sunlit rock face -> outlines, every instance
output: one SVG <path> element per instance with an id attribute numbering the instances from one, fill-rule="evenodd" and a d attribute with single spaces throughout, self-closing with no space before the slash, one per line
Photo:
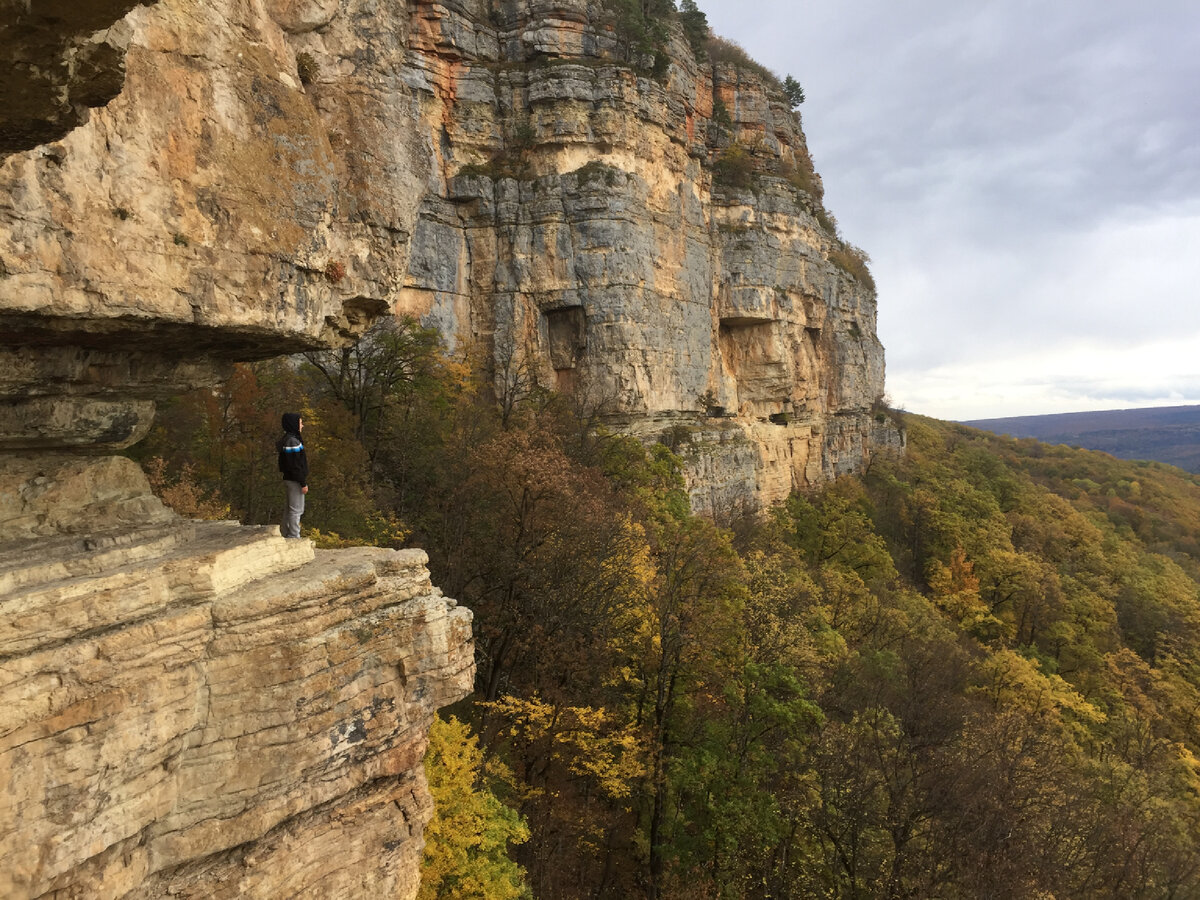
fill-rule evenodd
<path id="1" fill-rule="evenodd" d="M 231 362 L 344 341 L 384 311 L 417 312 L 456 345 L 471 341 L 491 351 L 501 392 L 519 391 L 531 380 L 590 398 L 614 424 L 649 435 L 685 428 L 694 503 L 710 512 L 727 500 L 758 506 L 865 464 L 873 449 L 899 440 L 867 412 L 883 390 L 883 353 L 876 337 L 874 290 L 837 262 L 839 245 L 811 174 L 799 119 L 765 78 L 744 68 L 696 62 L 687 44 L 675 36 L 656 77 L 630 52 L 600 2 L 580 0 L 380 4 L 358 0 L 271 0 L 263 3 L 95 0 L 71 4 L 18 4 L 5 33 L 11 98 L 0 110 L 0 345 L 0 448 L 124 447 L 146 432 L 154 398 L 219 378 Z"/>
<path id="2" fill-rule="evenodd" d="M 10 80 L 24 78 L 0 109 L 0 197 L 0 405 L 0 448 L 121 447 L 138 439 L 148 427 L 153 399 L 221 378 L 231 361 L 277 355 L 345 340 L 391 306 L 408 268 L 407 250 L 431 161 L 412 93 L 401 77 L 410 20 L 396 5 L 367 2 L 157 2 L 112 18 L 134 4 L 85 2 L 35 4 L 7 27 Z M 103 47 L 104 66 L 85 66 L 78 46 Z M 29 105 L 54 97 L 38 125 Z M 44 72 L 25 59 L 36 52 L 49 54 Z M 79 97 L 108 101 L 91 109 Z"/>
<path id="3" fill-rule="evenodd" d="M 369 549 L 315 553 L 308 541 L 284 541 L 277 528 L 183 521 L 160 504 L 137 465 L 106 453 L 136 441 L 149 426 L 156 399 L 220 379 L 231 363 L 344 342 L 392 306 L 408 271 L 408 248 L 432 163 L 413 94 L 401 76 L 410 22 L 403 5 L 289 0 L 167 0 L 141 5 L 113 0 L 0 2 L 0 604 L 0 897 L 413 897 L 417 891 L 423 831 L 432 810 L 421 764 L 434 711 L 470 691 L 474 667 L 469 614 L 430 585 L 423 552 Z"/>
<path id="4" fill-rule="evenodd" d="M 414 897 L 418 887 L 423 830 L 433 809 L 421 766 L 434 710 L 467 694 L 473 679 L 470 615 L 430 585 L 423 552 L 370 549 L 315 553 L 308 541 L 282 539 L 277 526 L 250 529 L 231 522 L 184 522 L 157 505 L 137 467 L 127 460 L 46 457 L 41 463 L 0 461 L 0 495 L 7 504 L 14 478 L 55 494 L 55 510 L 109 507 L 108 522 L 85 516 L 87 530 L 6 541 L 0 548 L 0 897 L 144 898 Z M 53 524 L 31 517 L 38 498 L 29 496 L 22 509 L 29 532 L 48 531 Z"/>
<path id="5" fill-rule="evenodd" d="M 398 308 L 437 325 L 452 341 L 490 349 L 501 394 L 523 390 L 530 381 L 568 391 L 601 410 L 610 423 L 650 439 L 667 436 L 686 461 L 694 509 L 714 513 L 760 508 L 801 489 L 862 468 L 877 450 L 899 448 L 901 435 L 871 408 L 883 393 L 884 357 L 877 335 L 874 288 L 848 272 L 831 220 L 821 207 L 819 178 L 812 174 L 799 117 L 761 75 L 726 64 L 697 63 L 686 43 L 676 35 L 659 75 L 626 61 L 626 48 L 600 3 L 583 1 L 415 3 L 405 76 L 419 102 L 434 167 L 415 232 L 406 289 Z"/>

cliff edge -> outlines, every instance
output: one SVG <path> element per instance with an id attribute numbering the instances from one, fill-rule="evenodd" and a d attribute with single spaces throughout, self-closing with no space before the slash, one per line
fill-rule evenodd
<path id="1" fill-rule="evenodd" d="M 418 888 L 423 828 L 433 811 L 421 764 L 434 711 L 468 693 L 474 677 L 470 616 L 430 585 L 423 552 L 374 549 L 314 553 L 309 541 L 282 539 L 277 526 L 250 529 L 231 522 L 186 522 L 155 506 L 141 472 L 126 459 L 82 463 L 69 459 L 56 468 L 8 460 L 0 464 L 0 492 L 8 501 L 14 481 L 47 489 L 60 512 L 73 485 L 140 511 L 137 524 L 4 542 L 0 550 L 0 894 L 5 897 L 220 898 L 299 896 L 414 897 Z"/>
<path id="2" fill-rule="evenodd" d="M 409 19 L 371 4 L 83 1 L 4 4 L 0 45 L 0 458 L 0 896 L 145 897 L 416 896 L 424 826 L 433 812 L 421 765 L 433 713 L 471 690 L 474 669 L 470 614 L 431 586 L 422 551 L 358 550 L 316 553 L 308 541 L 284 541 L 277 528 L 183 521 L 161 505 L 136 464 L 107 454 L 137 441 L 150 425 L 156 400 L 221 379 L 232 363 L 345 342 L 387 311 L 407 269 L 407 251 L 428 164 L 409 91 L 400 78 Z M 338 90 L 306 95 L 294 44 L 317 27 L 342 60 Z M 356 136 L 353 152 L 338 145 L 338 130 Z"/>

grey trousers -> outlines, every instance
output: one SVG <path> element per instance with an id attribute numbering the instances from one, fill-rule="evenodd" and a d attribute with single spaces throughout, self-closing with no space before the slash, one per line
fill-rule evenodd
<path id="1" fill-rule="evenodd" d="M 284 519 L 281 528 L 282 536 L 286 538 L 300 538 L 300 520 L 305 508 L 305 497 L 302 486 L 296 482 L 285 479 L 284 483 L 286 490 L 286 505 Z"/>

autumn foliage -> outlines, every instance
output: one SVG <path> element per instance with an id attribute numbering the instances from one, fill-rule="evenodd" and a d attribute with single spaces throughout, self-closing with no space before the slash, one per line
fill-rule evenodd
<path id="1" fill-rule="evenodd" d="M 442 812 L 429 831 L 425 897 L 1182 897 L 1200 894 L 1200 507 L 1196 477 L 1170 468 L 998 437 L 910 416 L 908 455 L 727 529 L 690 514 L 675 453 L 605 431 L 601 405 L 543 390 L 533 373 L 498 407 L 495 371 L 442 356 L 430 334 L 402 321 L 342 354 L 241 367 L 229 384 L 170 404 L 144 449 L 159 483 L 194 514 L 234 515 L 248 522 L 276 521 L 282 504 L 273 452 L 280 410 L 303 411 L 313 475 L 306 525 L 338 540 L 418 545 L 428 550 L 434 581 L 475 612 L 478 688 L 431 737 L 430 778 Z"/>

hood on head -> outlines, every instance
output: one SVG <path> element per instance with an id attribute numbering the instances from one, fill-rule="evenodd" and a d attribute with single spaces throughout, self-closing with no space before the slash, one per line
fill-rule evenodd
<path id="1" fill-rule="evenodd" d="M 284 413 L 282 416 L 282 427 L 285 432 L 300 435 L 300 427 L 301 415 L 297 413 Z"/>

